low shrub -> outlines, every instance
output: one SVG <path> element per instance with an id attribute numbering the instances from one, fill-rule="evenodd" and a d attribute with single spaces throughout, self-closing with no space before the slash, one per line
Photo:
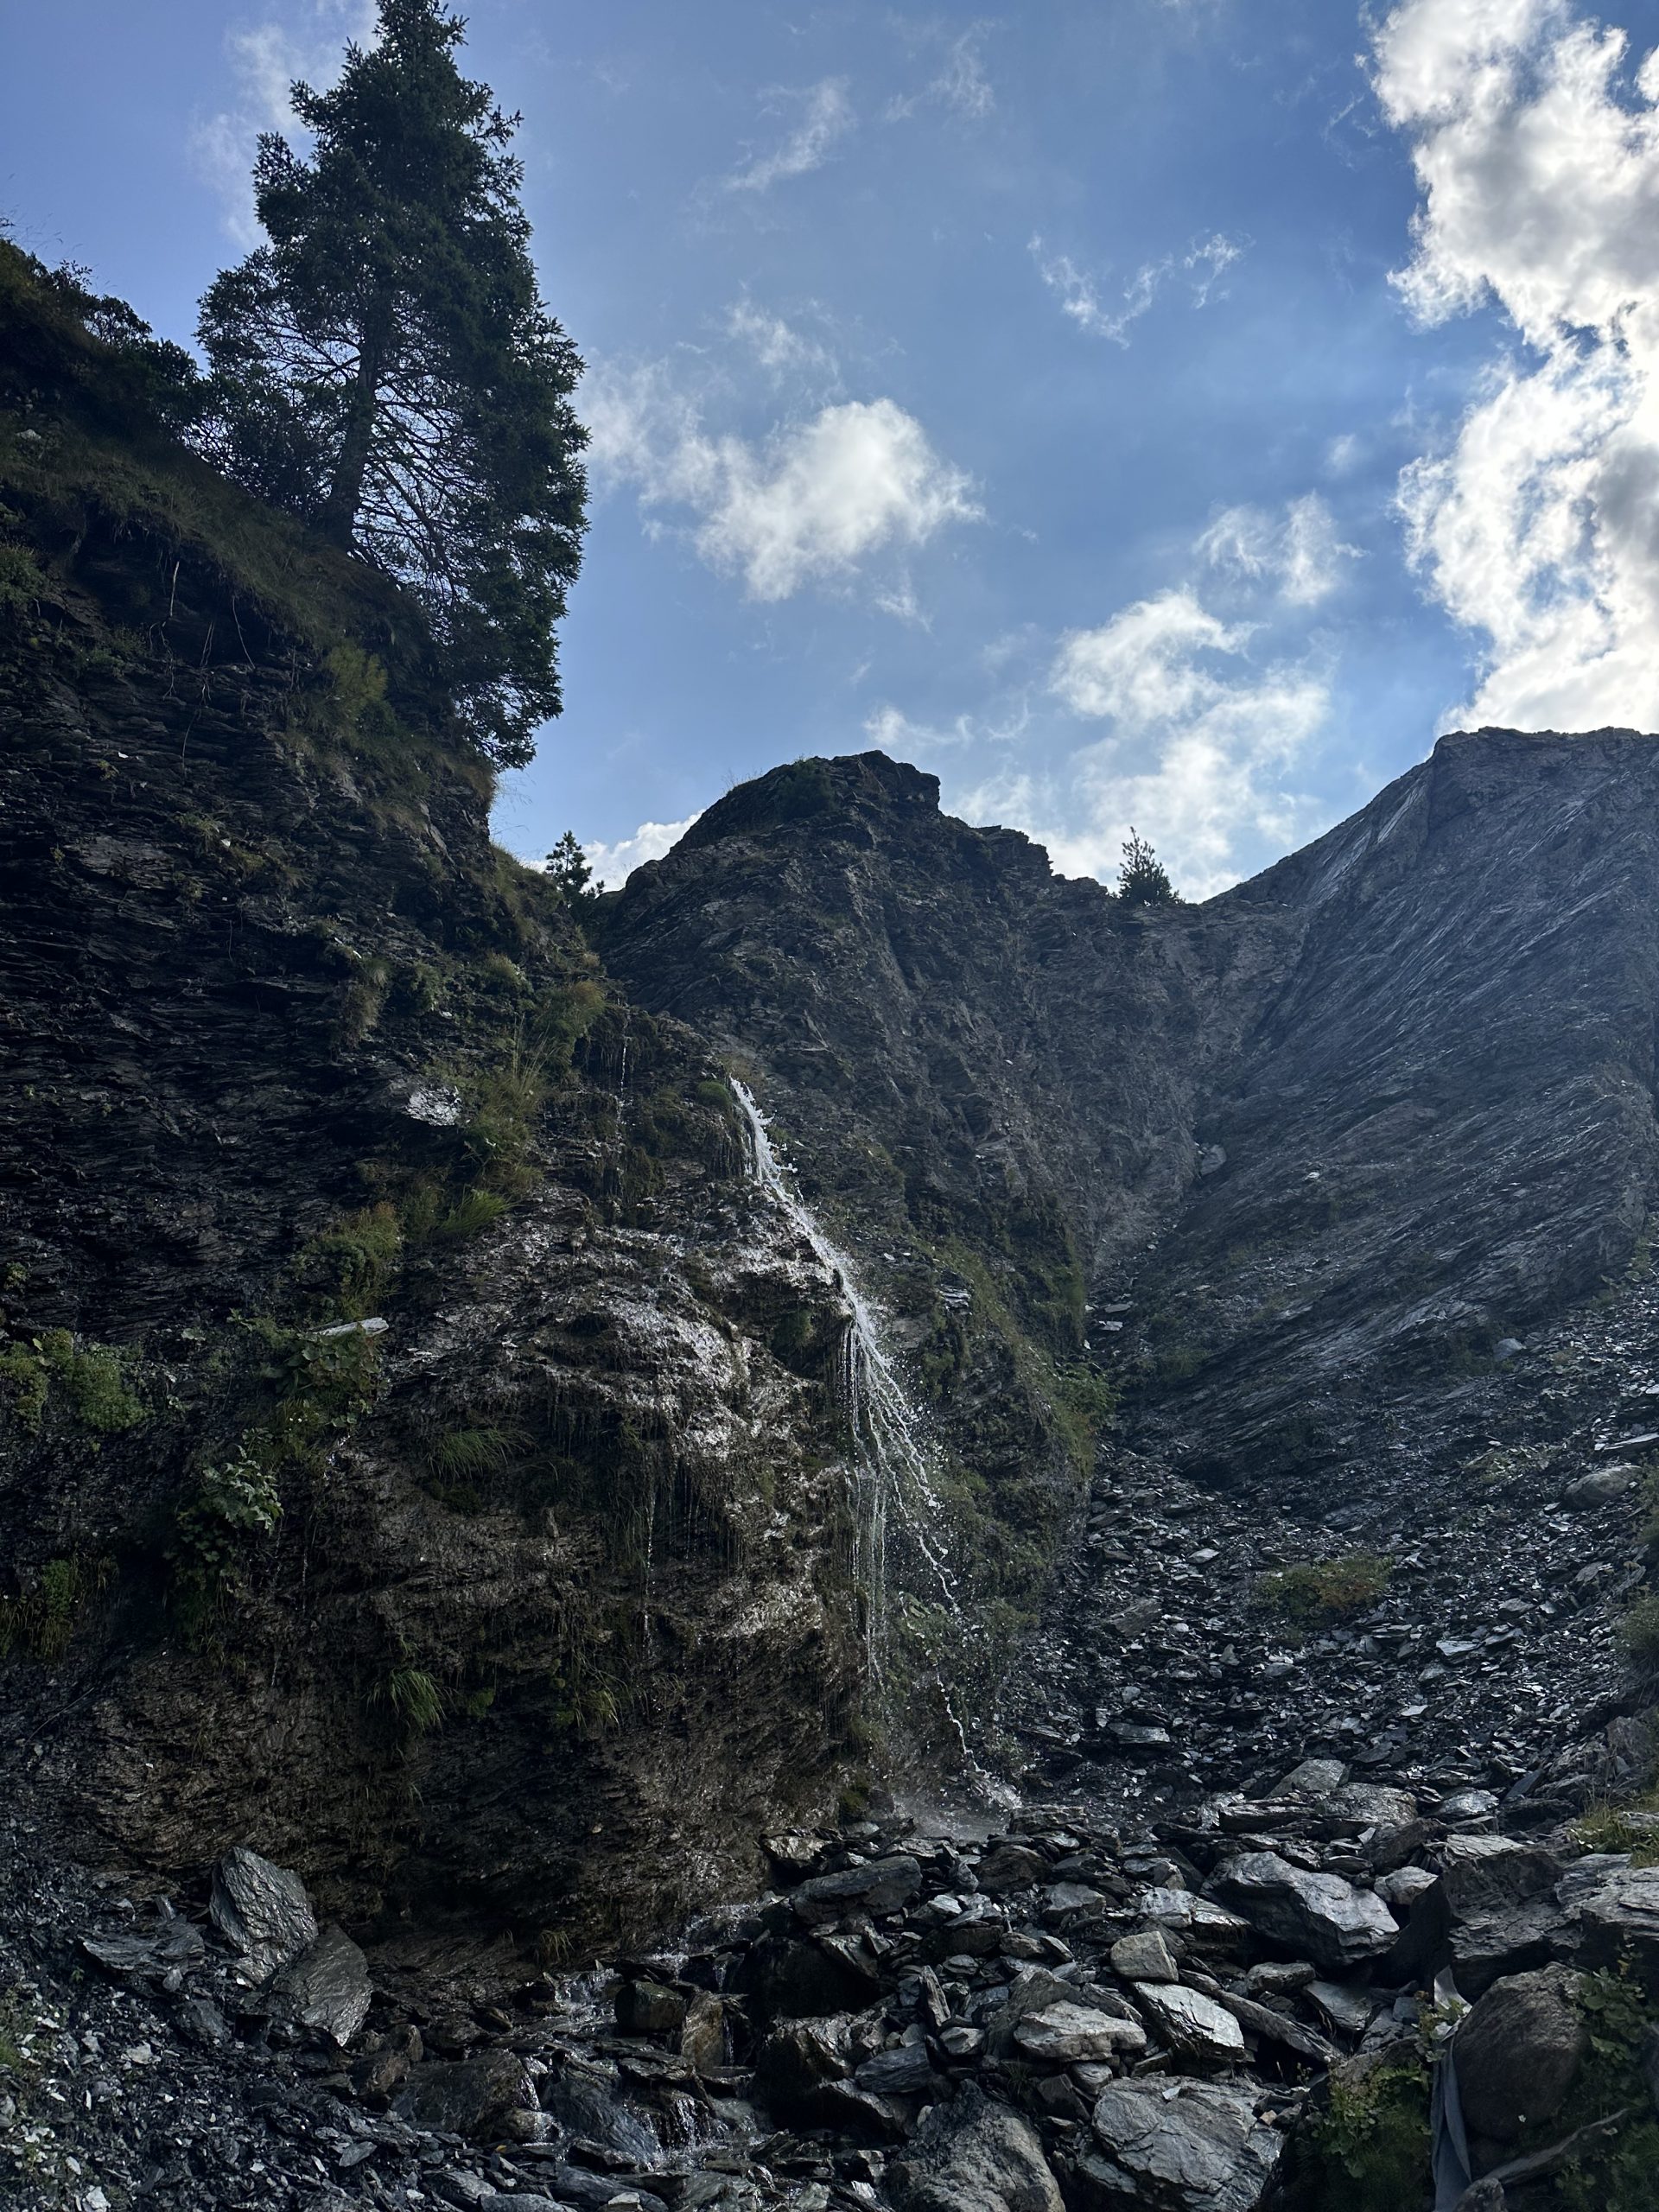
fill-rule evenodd
<path id="1" fill-rule="evenodd" d="M 1319 1627 L 1370 1609 L 1382 1596 L 1392 1573 L 1392 1560 L 1384 1556 L 1357 1553 L 1330 1560 L 1300 1563 L 1266 1574 L 1255 1588 L 1255 1602 L 1303 1628 Z"/>

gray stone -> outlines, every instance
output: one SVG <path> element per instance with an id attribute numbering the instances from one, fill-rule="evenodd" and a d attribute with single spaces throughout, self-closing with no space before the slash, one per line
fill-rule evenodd
<path id="1" fill-rule="evenodd" d="M 1109 1960 L 1113 1972 L 1125 1980 L 1140 1982 L 1173 1982 L 1179 1979 L 1179 1968 L 1163 1932 L 1157 1930 L 1122 1937 L 1110 1947 Z"/>
<path id="2" fill-rule="evenodd" d="M 191 1965 L 204 1955 L 206 1948 L 199 1929 L 181 1916 L 175 1916 L 143 1933 L 124 1930 L 80 1938 L 81 1948 L 110 1973 L 124 1978 L 162 1977 L 175 1967 Z"/>
<path id="3" fill-rule="evenodd" d="M 1562 1503 L 1573 1510 L 1591 1510 L 1614 1502 L 1624 1496 L 1637 1478 L 1637 1470 L 1632 1466 L 1619 1464 L 1587 1473 L 1571 1484 L 1562 1495 Z"/>
<path id="4" fill-rule="evenodd" d="M 1363 1829 L 1376 1827 L 1404 1827 L 1417 1821 L 1417 1800 L 1407 1790 L 1386 1785 L 1350 1782 L 1330 1794 L 1326 1807 L 1346 1824 Z"/>
<path id="5" fill-rule="evenodd" d="M 1178 2086 L 1150 2081 L 1113 2082 L 1103 2091 L 1094 2107 L 1091 2127 L 1100 2151 L 1079 2159 L 1079 2179 L 1087 2201 L 1104 2212 L 1255 2212 L 1274 2174 L 1282 2145 L 1277 2132 L 1258 2120 L 1249 2096 L 1217 2085 L 1184 2082 Z"/>
<path id="6" fill-rule="evenodd" d="M 755 1943 L 743 1959 L 736 1974 L 736 1987 L 748 2000 L 753 2016 L 760 2023 L 779 2017 L 822 2017 L 862 2009 L 880 1993 L 880 1980 L 873 1964 L 858 1952 L 829 1945 L 822 1937 L 808 1939 L 766 1935 Z"/>
<path id="7" fill-rule="evenodd" d="M 727 2063 L 728 2038 L 725 2005 L 718 1995 L 702 1991 L 689 2004 L 678 2040 L 680 2054 L 702 2073 L 717 2071 Z"/>
<path id="8" fill-rule="evenodd" d="M 1375 1891 L 1397 1916 L 1408 1913 L 1416 1899 L 1435 1885 L 1438 1877 L 1429 1868 L 1408 1865 L 1382 1876 L 1375 1883 Z"/>
<path id="9" fill-rule="evenodd" d="M 1126 2052 L 1138 2054 L 1146 2050 L 1147 2037 L 1139 2023 L 1091 2006 L 1060 2000 L 1022 2014 L 1013 2029 L 1013 2042 L 1021 2054 L 1037 2063 L 1061 2066 L 1074 2062 L 1099 2060 Z"/>
<path id="10" fill-rule="evenodd" d="M 902 2094 L 926 2089 L 933 2080 L 933 2067 L 925 2042 L 916 2042 L 879 2052 L 858 2066 L 854 2078 L 860 2088 L 883 2094 Z"/>
<path id="11" fill-rule="evenodd" d="M 278 1972 L 271 1984 L 272 1995 L 293 2019 L 328 2036 L 342 2047 L 349 2044 L 362 2027 L 372 2001 L 372 1989 L 363 1951 L 336 1925 L 326 1927 L 305 1952 Z"/>
<path id="12" fill-rule="evenodd" d="M 898 1854 L 810 1879 L 794 1892 L 791 1901 L 797 1916 L 810 1925 L 830 1924 L 856 1910 L 877 1917 L 898 1910 L 917 1896 L 921 1887 L 921 1870 L 917 1859 L 907 1854 Z"/>
<path id="13" fill-rule="evenodd" d="M 559 2070 L 543 2076 L 538 2085 L 542 2107 L 569 2134 L 588 2139 L 642 2168 L 648 2168 L 660 2157 L 660 2147 L 650 2126 L 620 2099 L 615 2068 L 571 2059 Z"/>
<path id="14" fill-rule="evenodd" d="M 1452 2047 L 1463 2113 L 1469 2132 L 1503 2144 L 1514 2143 L 1530 2125 L 1548 2121 L 1559 2111 L 1589 2049 L 1588 2028 L 1573 2000 L 1579 1977 L 1563 1966 L 1554 1966 L 1495 1981 L 1459 2024 Z"/>
<path id="15" fill-rule="evenodd" d="M 990 2102 L 975 2085 L 967 2084 L 949 2106 L 936 2106 L 918 2128 L 902 2158 L 888 2168 L 888 2187 L 901 2212 L 1063 2212 L 1061 2195 L 1036 2133 L 1027 2121 L 1007 2107 Z"/>
<path id="16" fill-rule="evenodd" d="M 1582 1963 L 1590 1967 L 1616 1967 L 1623 1958 L 1630 1961 L 1650 1993 L 1659 1994 L 1659 1866 L 1638 1868 L 1626 1866 L 1612 1873 L 1580 1898 L 1576 1909 Z"/>
<path id="17" fill-rule="evenodd" d="M 1307 1872 L 1268 1852 L 1243 1853 L 1229 1863 L 1216 1882 L 1217 1890 L 1260 1934 L 1313 1960 L 1325 1969 L 1341 1971 L 1382 1954 L 1395 1943 L 1400 1930 L 1384 1903 L 1372 1892 L 1359 1891 L 1341 1877 Z"/>
<path id="18" fill-rule="evenodd" d="M 1190 2059 L 1214 2063 L 1242 2059 L 1244 2052 L 1243 2029 L 1232 2012 L 1200 1991 L 1178 1983 L 1144 1983 L 1137 1986 L 1135 1993 L 1144 2017 L 1166 2046 Z"/>
<path id="19" fill-rule="evenodd" d="M 1332 2031 L 1354 2040 L 1363 2035 L 1376 2011 L 1376 2001 L 1368 1990 L 1317 1978 L 1307 1985 L 1305 1993 Z"/>
<path id="20" fill-rule="evenodd" d="M 1499 1801 L 1495 1793 L 1484 1789 L 1470 1789 L 1453 1793 L 1444 1799 L 1439 1809 L 1440 1818 L 1448 1824 L 1485 1820 L 1497 1813 Z"/>
<path id="21" fill-rule="evenodd" d="M 214 1867 L 209 1910 L 215 1926 L 239 1956 L 243 1975 L 256 1984 L 264 1983 L 317 1939 L 318 1928 L 304 1885 L 296 1875 L 270 1862 L 246 1846 L 236 1846 L 224 1854 Z"/>
<path id="22" fill-rule="evenodd" d="M 1328 1797 L 1344 1784 L 1348 1770 L 1345 1764 L 1333 1760 L 1315 1758 L 1302 1762 L 1283 1778 L 1274 1794 L 1281 1796 Z"/>

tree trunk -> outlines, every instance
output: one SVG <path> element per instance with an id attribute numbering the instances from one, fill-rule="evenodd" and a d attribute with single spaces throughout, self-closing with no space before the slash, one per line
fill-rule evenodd
<path id="1" fill-rule="evenodd" d="M 378 406 L 378 389 L 388 347 L 391 316 L 387 304 L 377 300 L 364 316 L 359 338 L 359 361 L 352 389 L 345 430 L 330 486 L 317 518 L 318 528 L 332 541 L 348 551 L 352 546 Z"/>

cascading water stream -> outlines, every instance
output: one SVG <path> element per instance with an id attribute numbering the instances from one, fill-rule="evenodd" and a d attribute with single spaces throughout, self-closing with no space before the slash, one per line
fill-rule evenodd
<path id="1" fill-rule="evenodd" d="M 890 1534 L 896 1529 L 925 1587 L 910 1592 L 924 1603 L 944 1608 L 958 1642 L 969 1638 L 973 1629 L 962 1606 L 944 1535 L 944 1512 L 921 1421 L 882 1343 L 877 1314 L 861 1289 L 850 1261 L 829 1236 L 798 1193 L 770 1142 L 764 1117 L 746 1084 L 733 1077 L 733 1088 L 747 1127 L 749 1173 L 807 1243 L 846 1301 L 849 1319 L 842 1351 L 841 1389 L 854 1446 L 855 1528 L 855 1575 L 866 1610 L 870 1675 L 880 1685 L 890 1660 L 892 1567 L 889 1558 Z M 938 1688 L 969 1769 L 981 1773 L 940 1672 Z"/>

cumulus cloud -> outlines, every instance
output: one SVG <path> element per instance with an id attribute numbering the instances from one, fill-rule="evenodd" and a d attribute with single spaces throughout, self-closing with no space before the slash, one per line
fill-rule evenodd
<path id="1" fill-rule="evenodd" d="M 263 237 L 256 218 L 251 174 L 257 137 L 267 131 L 290 133 L 296 127 L 289 95 L 296 78 L 326 86 L 338 73 L 346 41 L 372 44 L 377 20 L 373 0 L 311 0 L 308 30 L 298 36 L 281 22 L 268 22 L 227 31 L 223 41 L 234 88 L 229 106 L 195 123 L 189 143 L 195 168 L 221 198 L 223 227 L 238 246 L 251 250 Z"/>
<path id="2" fill-rule="evenodd" d="M 1197 550 L 1211 567 L 1251 580 L 1268 582 L 1290 607 L 1313 607 L 1326 598 L 1341 586 L 1343 563 L 1361 557 L 1358 549 L 1340 540 L 1329 507 L 1317 493 L 1310 493 L 1292 501 L 1281 517 L 1252 505 L 1236 505 L 1219 512 L 1198 541 Z"/>
<path id="3" fill-rule="evenodd" d="M 1449 442 L 1407 470 L 1401 491 L 1413 555 L 1450 613 L 1484 639 L 1475 696 L 1454 719 L 1573 729 L 1617 723 L 1659 728 L 1659 56 L 1649 55 L 1630 78 L 1626 34 L 1584 17 L 1566 0 L 1403 0 L 1376 32 L 1374 79 L 1388 121 L 1409 137 L 1421 197 L 1410 262 L 1395 279 L 1414 313 L 1429 323 L 1489 303 L 1502 312 L 1513 334 Z"/>
<path id="4" fill-rule="evenodd" d="M 1252 660 L 1255 626 L 1219 620 L 1189 588 L 1176 588 L 1123 609 L 1099 627 L 1071 632 L 1061 640 L 1048 679 L 1051 691 L 1072 715 L 1109 725 L 1103 735 L 1071 757 L 1058 775 L 1011 770 L 992 777 L 966 795 L 963 807 L 977 819 L 994 816 L 1040 837 L 1062 874 L 1111 875 L 1132 824 L 1152 839 L 1186 894 L 1205 897 L 1236 880 L 1262 848 L 1275 855 L 1309 826 L 1309 804 L 1290 787 L 1296 762 L 1325 721 L 1331 700 L 1330 671 L 1317 658 Z"/>
<path id="5" fill-rule="evenodd" d="M 1144 264 L 1123 289 L 1117 304 L 1103 300 L 1097 283 L 1065 255 L 1048 255 L 1039 235 L 1031 238 L 1029 248 L 1044 284 L 1058 297 L 1062 313 L 1085 333 L 1128 346 L 1129 327 L 1149 310 L 1160 291 L 1173 280 L 1185 283 L 1192 307 L 1205 307 L 1224 272 L 1243 257 L 1246 245 L 1219 233 L 1194 241 L 1185 254 Z"/>
<path id="6" fill-rule="evenodd" d="M 764 193 L 780 182 L 811 172 L 826 162 L 835 144 L 855 127 L 855 118 L 845 79 L 825 79 L 797 97 L 804 103 L 800 122 L 780 145 L 764 156 L 759 156 L 726 179 L 728 190 Z"/>
<path id="7" fill-rule="evenodd" d="M 696 549 L 710 567 L 741 576 L 749 596 L 762 602 L 783 601 L 807 584 L 843 582 L 874 555 L 921 546 L 948 524 L 980 518 L 969 478 L 936 453 L 920 423 L 888 397 L 825 405 L 806 420 L 781 425 L 760 442 L 705 429 L 699 408 L 658 365 L 595 382 L 586 400 L 593 461 L 602 480 L 632 483 L 645 507 L 690 509 Z"/>
<path id="8" fill-rule="evenodd" d="M 594 872 L 594 880 L 600 889 L 619 888 L 637 867 L 665 855 L 699 817 L 696 814 L 673 823 L 642 823 L 632 836 L 610 842 L 594 840 L 582 848 Z"/>

